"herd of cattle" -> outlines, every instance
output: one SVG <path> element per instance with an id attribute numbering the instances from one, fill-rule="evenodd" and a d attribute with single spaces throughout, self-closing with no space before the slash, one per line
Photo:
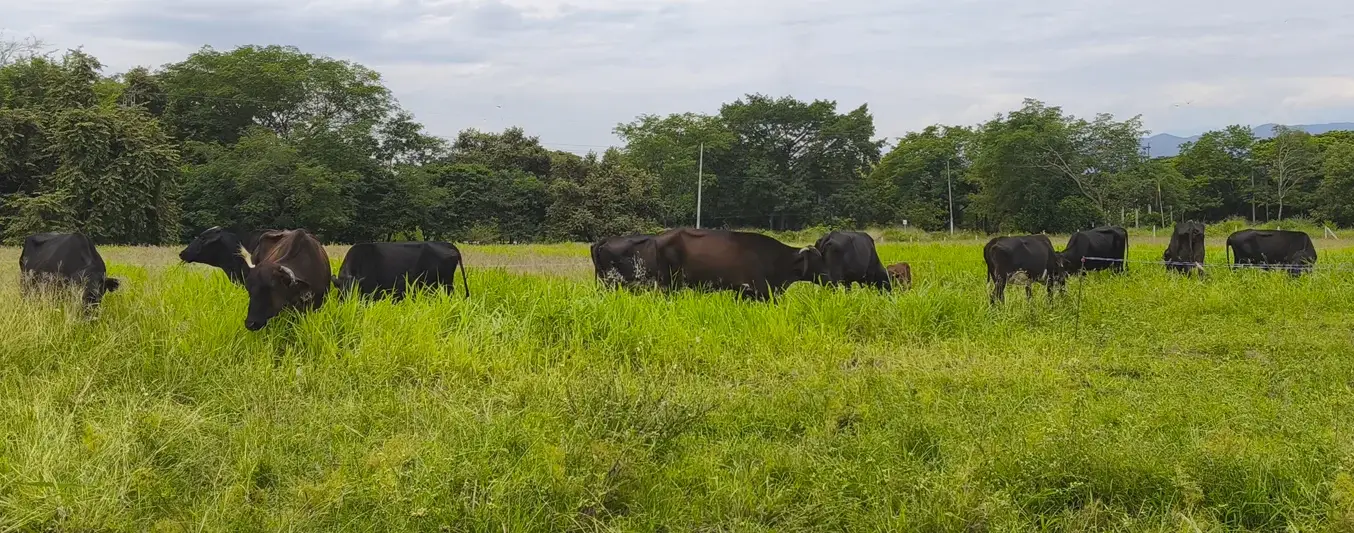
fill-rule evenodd
<path id="1" fill-rule="evenodd" d="M 911 271 L 907 262 L 884 267 L 869 234 L 834 230 L 809 247 L 795 248 L 763 234 L 723 230 L 677 228 L 658 234 L 609 237 L 591 245 L 590 253 L 597 279 L 608 286 L 735 291 L 753 300 L 766 300 L 800 281 L 847 287 L 858 284 L 884 290 L 911 285 Z M 216 266 L 249 294 L 245 328 L 257 331 L 284 310 L 306 311 L 322 306 L 332 286 L 342 296 L 355 292 L 361 296 L 402 298 L 408 288 L 420 286 L 454 290 L 455 270 L 459 267 L 466 297 L 470 292 L 460 251 L 451 243 L 436 241 L 362 243 L 350 247 L 336 276 L 332 275 L 329 258 L 321 242 L 305 230 L 263 230 L 241 236 L 216 226 L 203 232 L 178 255 L 182 261 Z M 1090 270 L 1124 271 L 1128 244 L 1127 233 L 1123 227 L 1107 226 L 1075 233 L 1062 251 L 1056 251 L 1046 234 L 995 237 L 982 248 L 993 302 L 1004 301 L 1005 286 L 1013 280 L 1023 281 L 1029 299 L 1034 281 L 1044 283 L 1051 298 L 1056 288 L 1064 288 L 1067 276 Z M 99 304 L 105 293 L 118 290 L 120 280 L 108 277 L 104 261 L 89 238 L 81 233 L 44 233 L 26 237 L 20 258 L 21 285 L 26 294 L 45 281 L 77 285 L 88 308 Z M 1285 269 L 1296 275 L 1313 267 L 1317 255 L 1311 239 L 1306 233 L 1281 230 L 1241 230 L 1227 237 L 1227 254 L 1235 253 L 1236 264 Z M 1162 259 L 1167 268 L 1184 273 L 1204 272 L 1204 224 L 1184 221 L 1175 227 Z"/>

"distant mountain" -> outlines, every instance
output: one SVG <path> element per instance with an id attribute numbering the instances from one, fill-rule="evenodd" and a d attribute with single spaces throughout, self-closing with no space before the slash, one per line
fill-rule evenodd
<path id="1" fill-rule="evenodd" d="M 1183 137 L 1162 133 L 1147 138 L 1142 142 L 1145 148 L 1150 147 L 1150 156 L 1155 157 L 1165 157 L 1174 156 L 1179 153 L 1181 144 L 1198 140 L 1200 136 Z M 1304 125 L 1296 125 L 1291 127 L 1314 135 L 1332 131 L 1354 131 L 1354 123 L 1343 122 L 1335 123 Z M 1266 139 L 1273 136 L 1272 130 L 1275 124 L 1264 124 L 1252 128 L 1252 132 L 1260 139 Z"/>

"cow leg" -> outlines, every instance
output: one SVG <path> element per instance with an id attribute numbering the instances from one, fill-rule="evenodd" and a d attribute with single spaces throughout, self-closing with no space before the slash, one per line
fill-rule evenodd
<path id="1" fill-rule="evenodd" d="M 1004 293 L 1007 282 L 1007 277 L 1003 275 L 995 277 L 993 291 L 990 298 L 990 303 L 995 304 L 1000 303 L 1004 303 Z"/>
<path id="2" fill-rule="evenodd" d="M 1027 300 L 1032 299 L 1032 288 L 1034 281 L 1031 279 L 1025 282 L 1025 291 L 1027 295 Z"/>

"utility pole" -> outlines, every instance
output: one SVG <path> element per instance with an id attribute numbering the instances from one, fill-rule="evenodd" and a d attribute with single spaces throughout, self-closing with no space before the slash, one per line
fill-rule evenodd
<path id="1" fill-rule="evenodd" d="M 954 222 L 953 199 L 952 183 L 950 169 L 949 159 L 947 157 L 946 162 L 946 169 L 947 187 L 949 199 L 949 228 L 952 236 L 954 233 Z"/>
<path id="2" fill-rule="evenodd" d="M 698 191 L 696 211 L 696 229 L 701 229 L 701 214 L 703 185 L 703 143 L 700 143 L 698 169 Z"/>

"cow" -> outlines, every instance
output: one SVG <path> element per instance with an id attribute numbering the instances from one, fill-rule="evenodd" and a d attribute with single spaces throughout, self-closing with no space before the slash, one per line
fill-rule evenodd
<path id="1" fill-rule="evenodd" d="M 24 242 L 20 257 L 21 286 L 25 293 L 29 293 L 48 283 L 56 285 L 77 286 L 81 288 L 81 298 L 87 311 L 98 306 L 106 293 L 117 291 L 121 287 L 120 279 L 107 277 L 106 264 L 88 236 L 80 232 L 72 233 L 43 233 L 28 236 Z"/>
<path id="2" fill-rule="evenodd" d="M 735 291 L 753 300 L 763 301 L 780 294 L 796 281 L 821 282 L 826 275 L 826 267 L 821 253 L 814 247 L 797 248 L 782 243 L 771 237 L 762 234 L 722 230 L 680 228 L 668 231 L 656 237 L 659 286 L 671 289 L 681 287 Z"/>
<path id="3" fill-rule="evenodd" d="M 1065 290 L 1065 273 L 1060 256 L 1054 251 L 1051 241 L 1045 234 L 1021 236 L 1000 236 L 992 239 L 984 247 L 983 253 L 987 268 L 988 280 L 995 284 L 990 297 L 990 303 L 1004 302 L 1004 292 L 1007 284 L 1016 274 L 1023 274 L 1026 278 L 1025 284 L 1027 299 L 1032 298 L 1032 283 L 1041 282 L 1046 285 L 1049 299 L 1051 302 L 1055 288 Z"/>
<path id="4" fill-rule="evenodd" d="M 262 234 L 252 255 L 242 244 L 240 252 L 248 268 L 244 283 L 249 296 L 249 303 L 245 324 L 246 330 L 257 331 L 267 325 L 268 321 L 285 310 L 305 311 L 320 308 L 332 284 L 332 273 L 327 253 L 318 240 L 303 229 L 272 231 Z"/>
<path id="5" fill-rule="evenodd" d="M 433 286 L 454 291 L 455 270 L 460 267 L 466 297 L 471 296 L 460 250 L 452 243 L 437 241 L 416 242 L 372 242 L 355 244 L 347 252 L 333 283 L 341 296 L 346 296 L 355 291 L 364 296 L 377 296 L 392 295 L 394 300 L 402 300 L 408 286 Z"/>
<path id="6" fill-rule="evenodd" d="M 881 290 L 891 290 L 890 279 L 877 254 L 874 240 L 866 233 L 850 231 L 832 231 L 819 239 L 814 246 L 823 256 L 828 272 L 826 279 L 827 284 L 850 287 L 854 283 L 871 286 Z"/>
<path id="7" fill-rule="evenodd" d="M 1060 254 L 1068 274 L 1083 274 L 1087 271 L 1108 270 L 1119 273 L 1124 271 L 1128 237 L 1127 230 L 1118 226 L 1105 226 L 1077 232 L 1070 237 L 1066 247 Z"/>
<path id="8" fill-rule="evenodd" d="M 244 243 L 235 233 L 216 226 L 203 231 L 186 247 L 179 254 L 180 260 L 185 263 L 199 263 L 220 268 L 232 282 L 242 285 L 249 270 L 244 257 L 238 253 L 242 247 L 248 250 L 253 250 L 254 246 Z M 257 243 L 257 236 L 255 236 L 255 246 Z"/>
<path id="9" fill-rule="evenodd" d="M 909 263 L 901 262 L 887 266 L 886 271 L 891 278 L 905 289 L 910 288 L 912 281 L 912 277 Z"/>
<path id="10" fill-rule="evenodd" d="M 632 235 L 609 237 L 599 240 L 590 247 L 590 256 L 594 265 L 596 278 L 607 287 L 614 287 L 619 284 L 635 286 L 645 282 L 654 282 L 657 278 L 657 251 L 655 237 L 651 235 L 633 234 Z"/>
<path id="11" fill-rule="evenodd" d="M 1181 273 L 1190 274 L 1196 270 L 1202 275 L 1204 274 L 1205 246 L 1205 224 L 1194 221 L 1182 221 L 1174 227 L 1168 246 L 1163 255 L 1163 259 L 1168 270 L 1174 270 Z"/>
<path id="12" fill-rule="evenodd" d="M 1227 262 L 1231 263 L 1230 255 L 1235 252 L 1235 265 L 1260 265 L 1261 269 L 1270 270 L 1272 265 L 1285 265 L 1292 276 L 1297 276 L 1311 269 L 1317 260 L 1317 254 L 1311 238 L 1306 232 L 1283 230 L 1261 230 L 1248 229 L 1234 232 L 1227 238 L 1225 250 L 1229 257 Z"/>

